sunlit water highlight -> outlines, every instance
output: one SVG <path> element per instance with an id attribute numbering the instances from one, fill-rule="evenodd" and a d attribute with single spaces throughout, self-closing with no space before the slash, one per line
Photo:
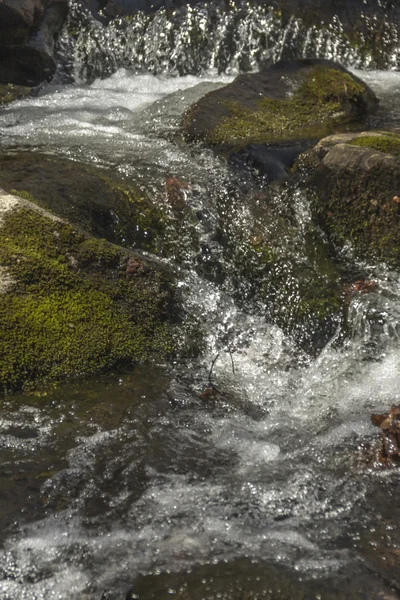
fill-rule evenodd
<path id="1" fill-rule="evenodd" d="M 149 71 L 155 74 L 164 73 L 179 75 L 207 72 L 210 68 L 222 73 L 253 70 L 264 64 L 270 64 L 283 58 L 312 57 L 330 58 L 347 66 L 365 69 L 377 68 L 397 69 L 400 63 L 398 32 L 393 24 L 384 20 L 378 23 L 376 18 L 361 12 L 358 17 L 358 27 L 363 31 L 350 42 L 344 25 L 335 14 L 330 21 L 311 26 L 294 16 L 283 22 L 280 11 L 262 3 L 231 2 L 228 10 L 223 2 L 202 2 L 195 6 L 186 6 L 176 10 L 163 9 L 151 14 L 138 13 L 125 18 L 117 18 L 106 26 L 81 11 L 78 3 L 71 1 L 71 25 L 60 40 L 60 50 L 65 59 L 67 71 L 77 80 L 92 81 L 97 77 L 106 77 L 122 67 Z M 379 32 L 379 64 L 371 49 L 377 44 L 368 40 L 367 30 Z"/>

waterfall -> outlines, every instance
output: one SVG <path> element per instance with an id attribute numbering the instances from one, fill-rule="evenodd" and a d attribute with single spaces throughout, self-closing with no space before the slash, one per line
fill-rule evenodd
<path id="1" fill-rule="evenodd" d="M 97 78 L 104 78 L 121 68 L 175 75 L 200 74 L 211 69 L 219 73 L 233 73 L 253 70 L 283 58 L 315 56 L 335 60 L 347 66 L 365 69 L 381 68 L 396 69 L 400 64 L 400 50 L 396 28 L 389 23 L 381 23 L 380 41 L 382 48 L 376 49 L 373 42 L 360 32 L 352 41 L 339 17 L 334 16 L 330 22 L 310 25 L 295 16 L 284 21 L 281 12 L 269 6 L 246 3 L 242 5 L 231 3 L 228 8 L 211 2 L 193 6 L 188 5 L 175 10 L 162 9 L 152 14 L 140 12 L 130 16 L 115 19 L 106 24 L 99 22 L 82 10 L 76 0 L 72 0 L 69 22 L 59 42 L 60 54 L 67 57 L 69 74 L 77 81 L 92 81 Z M 376 31 L 379 25 L 373 17 L 360 13 L 360 19 L 365 30 Z"/>

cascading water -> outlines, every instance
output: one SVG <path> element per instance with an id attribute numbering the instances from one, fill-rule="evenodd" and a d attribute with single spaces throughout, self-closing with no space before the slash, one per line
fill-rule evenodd
<path id="1" fill-rule="evenodd" d="M 206 258 L 224 273 L 223 283 L 212 277 L 182 236 L 176 249 L 176 264 L 187 313 L 201 319 L 205 335 L 203 355 L 182 366 L 155 366 L 84 381 L 71 382 L 38 396 L 7 397 L 1 405 L 0 424 L 3 548 L 0 552 L 0 598 L 7 600 L 78 600 L 175 597 L 180 598 L 359 598 L 359 588 L 352 594 L 353 581 L 363 580 L 365 598 L 396 598 L 394 572 L 375 565 L 375 553 L 386 553 L 396 566 L 398 543 L 397 472 L 371 469 L 371 462 L 363 457 L 374 433 L 368 415 L 399 402 L 399 333 L 400 279 L 383 265 L 363 265 L 363 269 L 378 285 L 378 292 L 348 299 L 349 336 L 339 345 L 333 338 L 316 358 L 309 358 L 280 327 L 263 319 L 256 303 L 237 302 L 237 286 L 244 286 L 240 297 L 246 298 L 245 281 L 234 280 L 234 263 L 212 234 L 224 211 L 229 213 L 228 235 L 240 242 L 240 232 L 258 217 L 234 200 L 242 185 L 222 160 L 203 148 L 183 146 L 175 134 L 182 114 L 202 94 L 229 80 L 246 56 L 249 66 L 280 57 L 289 37 L 302 41 L 302 52 L 339 58 L 360 66 L 368 65 L 330 33 L 304 36 L 294 21 L 284 31 L 274 28 L 275 13 L 251 7 L 238 28 L 235 15 L 216 12 L 212 27 L 207 8 L 187 9 L 179 33 L 166 11 L 112 24 L 108 29 L 93 22 L 75 34 L 74 84 L 49 84 L 37 98 L 19 101 L 0 113 L 1 149 L 39 150 L 114 168 L 162 201 L 164 180 L 172 174 L 188 182 L 187 203 L 203 217 L 194 227 L 200 242 L 210 250 Z M 400 126 L 395 100 L 399 74 L 358 72 L 376 89 L 383 103 L 376 122 Z M 299 187 L 287 190 L 300 234 L 295 251 L 301 252 L 302 234 L 310 220 L 307 200 Z M 217 563 L 232 565 L 240 578 L 236 588 L 229 587 L 234 574 L 218 589 Z M 200 569 L 201 576 L 190 588 L 190 577 Z M 158 579 L 167 573 L 166 586 L 158 588 Z M 332 580 L 343 582 L 334 596 Z M 195 30 L 201 41 L 193 48 Z M 264 565 L 273 565 L 273 576 Z"/>
<path id="2" fill-rule="evenodd" d="M 116 19 L 106 26 L 82 13 L 78 4 L 73 1 L 71 7 L 72 37 L 67 30 L 59 41 L 64 53 L 68 55 L 69 70 L 76 80 L 89 80 L 110 75 L 120 67 L 174 75 L 199 74 L 210 69 L 223 73 L 254 70 L 261 64 L 270 64 L 282 58 L 301 57 L 323 57 L 337 61 L 347 66 L 361 68 L 375 68 L 378 62 L 362 33 L 357 44 L 350 42 L 339 17 L 334 16 L 331 22 L 318 26 L 305 24 L 300 18 L 291 17 L 287 23 L 283 23 L 280 12 L 268 6 L 249 4 L 231 4 L 229 10 L 217 3 L 203 3 L 194 7 L 188 6 L 174 11 L 162 9 L 153 14 L 138 13 L 129 17 Z M 360 25 L 367 30 L 380 29 L 381 49 L 379 66 L 395 69 L 400 65 L 399 45 L 396 30 L 391 23 L 378 24 L 374 18 L 360 13 Z M 77 29 L 75 23 L 81 24 Z"/>

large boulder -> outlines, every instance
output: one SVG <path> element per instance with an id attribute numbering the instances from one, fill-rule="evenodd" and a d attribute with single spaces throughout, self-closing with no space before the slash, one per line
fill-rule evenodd
<path id="1" fill-rule="evenodd" d="M 275 199 L 264 194 L 262 198 L 250 190 L 232 189 L 229 194 L 224 193 L 216 200 L 218 214 L 216 223 L 199 223 L 207 216 L 190 209 L 190 197 L 193 192 L 185 182 L 173 177 L 168 178 L 160 194 L 150 197 L 130 180 L 117 175 L 108 170 L 55 156 L 32 152 L 10 152 L 0 155 L 0 187 L 60 216 L 94 236 L 125 247 L 166 257 L 178 264 L 188 263 L 206 278 L 219 283 L 229 280 L 234 295 L 240 306 L 253 310 L 256 304 L 269 321 L 277 324 L 305 350 L 312 353 L 318 352 L 333 335 L 341 318 L 343 303 L 343 287 L 340 275 L 330 255 L 328 246 L 312 225 L 304 227 L 297 222 L 288 196 L 284 209 L 280 191 Z M 243 203 L 251 216 L 245 228 L 242 221 Z"/>
<path id="2" fill-rule="evenodd" d="M 119 177 L 109 170 L 95 167 L 53 155 L 31 152 L 9 152 L 0 155 L 0 187 L 35 203 L 72 223 L 79 225 L 91 234 L 105 239 L 110 242 L 128 247 L 159 253 L 165 238 L 165 228 L 168 215 L 161 205 L 154 202 L 129 180 Z"/>
<path id="3" fill-rule="evenodd" d="M 0 83 L 34 86 L 52 77 L 55 72 L 54 46 L 56 37 L 62 27 L 68 12 L 68 0 L 1 0 L 0 5 Z"/>
<path id="4" fill-rule="evenodd" d="M 200 141 L 226 154 L 235 162 L 245 162 L 273 178 L 293 163 L 296 156 L 306 147 L 330 132 L 339 131 L 359 123 L 378 104 L 375 95 L 363 82 L 332 61 L 315 59 L 300 59 L 280 62 L 257 73 L 239 75 L 231 84 L 209 93 L 188 110 L 184 119 L 184 133 L 188 141 Z"/>
<path id="5" fill-rule="evenodd" d="M 173 274 L 167 269 L 132 252 L 90 235 L 28 201 L 0 190 L 0 365 L 0 388 L 2 392 L 51 380 L 91 373 L 123 363 L 134 363 L 156 357 L 162 359 L 173 351 L 172 321 L 176 318 L 177 305 Z"/>
<path id="6" fill-rule="evenodd" d="M 311 197 L 314 214 L 334 245 L 342 248 L 350 243 L 356 256 L 364 260 L 383 261 L 396 267 L 400 266 L 400 136 L 391 132 L 370 131 L 358 134 L 351 133 L 333 136 L 323 139 L 315 148 L 300 159 L 299 163 L 311 169 L 311 174 L 306 180 L 306 188 Z"/>

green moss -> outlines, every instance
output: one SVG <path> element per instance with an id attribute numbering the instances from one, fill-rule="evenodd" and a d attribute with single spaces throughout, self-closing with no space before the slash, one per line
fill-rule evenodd
<path id="1" fill-rule="evenodd" d="M 333 334 L 341 317 L 343 300 L 339 272 L 330 254 L 328 246 L 312 225 L 301 238 L 295 226 L 284 219 L 271 216 L 267 221 L 268 227 L 262 227 L 260 223 L 250 236 L 244 235 L 241 240 L 234 235 L 232 246 L 228 249 L 227 256 L 234 265 L 235 297 L 239 303 L 245 303 L 250 297 L 254 308 L 254 303 L 263 310 L 268 321 L 276 324 L 295 339 L 298 344 L 308 352 L 313 353 L 321 349 Z"/>
<path id="2" fill-rule="evenodd" d="M 362 135 L 351 141 L 348 144 L 359 147 L 366 147 L 377 150 L 381 152 L 391 154 L 396 156 L 400 155 L 400 136 L 393 133 L 378 134 L 378 133 L 374 135 Z"/>
<path id="3" fill-rule="evenodd" d="M 162 253 L 164 237 L 169 218 L 166 208 L 160 203 L 154 202 L 131 181 L 117 176 L 108 170 L 87 165 L 63 158 L 32 152 L 3 153 L 0 157 L 0 187 L 40 206 L 98 236 L 120 245 L 142 249 L 156 253 Z"/>
<path id="4" fill-rule="evenodd" d="M 128 253 L 103 241 L 88 238 L 63 222 L 51 219 L 28 208 L 22 208 L 7 214 L 1 229 L 0 264 L 6 267 L 14 282 L 12 288 L 0 295 L 0 387 L 4 390 L 48 380 L 94 372 L 123 362 L 142 361 L 154 357 L 164 357 L 171 353 L 174 345 L 170 321 L 172 304 L 174 300 L 173 285 L 170 277 L 143 264 L 140 273 L 130 273 L 127 267 Z"/>
<path id="5" fill-rule="evenodd" d="M 353 159 L 353 169 L 347 169 L 345 146 L 336 166 L 332 165 L 328 169 L 323 162 L 307 183 L 307 188 L 314 191 L 311 198 L 313 212 L 335 245 L 342 247 L 350 242 L 357 257 L 363 260 L 383 261 L 393 266 L 400 266 L 400 205 L 398 199 L 400 192 L 400 168 L 399 159 L 382 154 L 379 156 L 367 150 L 370 146 L 368 142 L 368 148 L 359 148 L 360 155 L 357 161 Z M 370 136 L 371 141 L 375 141 L 375 137 Z M 354 167 L 355 162 L 358 166 Z"/>
<path id="6" fill-rule="evenodd" d="M 104 240 L 95 238 L 87 238 L 80 244 L 77 255 L 80 266 L 87 265 L 94 267 L 104 268 L 105 267 L 117 267 L 121 260 L 121 251 L 117 248 Z"/>
<path id="7" fill-rule="evenodd" d="M 32 88 L 28 87 L 11 84 L 0 84 L 0 104 L 7 104 L 16 100 L 23 98 L 27 96 L 31 93 Z"/>
<path id="8" fill-rule="evenodd" d="M 12 189 L 11 188 L 10 193 L 35 204 L 39 204 L 35 197 L 34 198 L 33 194 L 28 191 L 24 190 L 20 190 Z"/>
<path id="9" fill-rule="evenodd" d="M 287 99 L 276 99 L 264 98 L 259 101 L 257 110 L 252 110 L 234 102 L 224 103 L 231 114 L 222 119 L 220 123 L 207 134 L 206 140 L 209 144 L 217 146 L 233 146 L 238 143 L 261 142 L 265 143 L 279 140 L 296 139 L 307 137 L 321 137 L 330 131 L 336 124 L 346 122 L 346 116 L 342 106 L 344 102 L 356 102 L 363 91 L 362 85 L 353 80 L 351 76 L 336 69 L 327 69 L 321 66 L 316 66 L 310 72 L 301 86 L 294 92 L 293 96 Z"/>

